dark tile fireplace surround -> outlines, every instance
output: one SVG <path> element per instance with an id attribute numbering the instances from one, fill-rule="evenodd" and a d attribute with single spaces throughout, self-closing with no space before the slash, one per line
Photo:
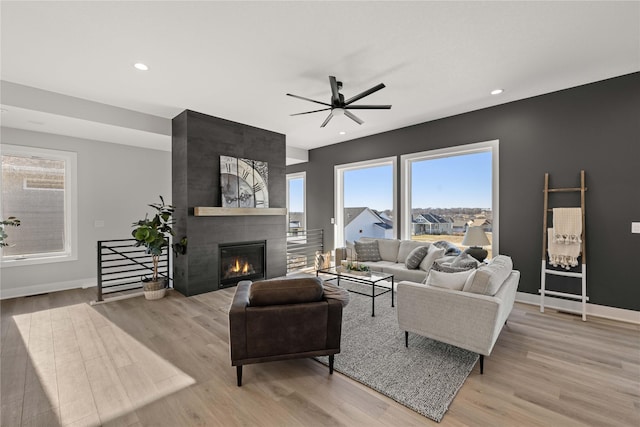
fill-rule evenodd
<path id="1" fill-rule="evenodd" d="M 286 208 L 285 135 L 186 110 L 173 119 L 172 154 L 172 202 L 175 207 L 175 236 L 188 236 L 187 254 L 174 258 L 174 288 L 188 297 L 237 284 L 236 278 L 221 279 L 223 268 L 223 251 L 230 245 L 264 243 L 263 275 L 266 279 L 286 275 L 286 215 L 254 215 L 194 216 L 194 207 L 221 207 L 219 155 L 223 155 L 264 161 L 268 162 L 269 207 Z M 260 266 L 253 265 L 255 278 L 262 274 L 255 272 Z"/>

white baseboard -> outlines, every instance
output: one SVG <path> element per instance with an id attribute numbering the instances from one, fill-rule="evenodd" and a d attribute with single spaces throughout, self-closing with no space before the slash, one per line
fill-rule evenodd
<path id="1" fill-rule="evenodd" d="M 95 287 L 97 283 L 97 278 L 88 278 L 86 279 L 81 279 L 69 281 L 43 284 L 13 288 L 0 288 L 0 300 L 4 299 L 29 296 L 72 289 Z"/>
<path id="2" fill-rule="evenodd" d="M 587 302 L 586 309 L 587 316 L 591 316 L 604 318 L 636 324 L 640 324 L 640 311 L 630 310 L 588 303 Z M 546 296 L 545 299 L 545 308 L 560 310 L 573 313 L 582 314 L 581 302 Z M 516 297 L 516 301 L 518 302 L 540 306 L 540 295 L 530 294 L 529 293 L 517 292 Z"/>

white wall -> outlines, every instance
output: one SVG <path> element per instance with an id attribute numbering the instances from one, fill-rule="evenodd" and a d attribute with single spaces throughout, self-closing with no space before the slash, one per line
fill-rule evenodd
<path id="1" fill-rule="evenodd" d="M 146 212 L 152 213 L 146 205 L 159 201 L 158 196 L 162 195 L 167 203 L 171 201 L 171 156 L 170 152 L 22 130 L 10 128 L 1 128 L 1 143 L 71 151 L 77 153 L 78 175 L 78 241 L 79 245 L 78 260 L 74 261 L 27 266 L 4 267 L 0 269 L 0 299 L 79 287 L 96 286 L 97 263 L 96 242 L 102 240 L 129 238 L 133 222 L 144 217 Z M 104 221 L 104 227 L 95 228 L 94 221 Z"/>

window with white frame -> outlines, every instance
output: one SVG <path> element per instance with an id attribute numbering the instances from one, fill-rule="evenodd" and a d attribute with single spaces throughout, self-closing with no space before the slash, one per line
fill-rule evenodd
<path id="1" fill-rule="evenodd" d="M 287 202 L 288 224 L 288 231 L 291 232 L 306 230 L 306 196 L 305 185 L 306 173 L 304 172 L 286 174 L 287 190 Z"/>
<path id="2" fill-rule="evenodd" d="M 2 248 L 2 266 L 24 265 L 73 260 L 77 259 L 77 189 L 76 176 L 77 158 L 76 153 L 38 148 L 3 144 L 1 151 L 2 177 L 0 201 L 0 216 L 4 219 L 14 216 L 20 220 L 20 227 L 4 227 L 8 236 L 5 241 L 8 245 Z"/>
<path id="3" fill-rule="evenodd" d="M 402 156 L 402 238 L 432 242 L 446 240 L 460 246 L 468 227 L 477 226 L 483 229 L 491 245 L 483 247 L 491 254 L 498 252 L 498 140 L 416 153 Z"/>
<path id="4" fill-rule="evenodd" d="M 396 210 L 396 157 L 379 159 L 335 166 L 335 204 L 336 208 L 335 219 L 335 242 L 336 248 L 344 245 L 346 241 L 354 241 L 362 237 L 395 238 L 396 228 L 395 214 Z"/>

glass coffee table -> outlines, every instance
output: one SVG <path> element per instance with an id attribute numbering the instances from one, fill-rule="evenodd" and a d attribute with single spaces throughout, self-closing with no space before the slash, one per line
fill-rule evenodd
<path id="1" fill-rule="evenodd" d="M 333 267 L 329 268 L 316 270 L 316 277 L 320 274 L 328 275 L 333 277 L 326 279 L 327 281 L 336 280 L 336 283 L 339 287 L 341 278 L 357 283 L 371 286 L 371 294 L 348 289 L 349 292 L 367 296 L 372 298 L 372 316 L 375 316 L 375 298 L 385 294 L 391 292 L 391 306 L 394 307 L 394 275 L 381 272 L 370 271 L 366 272 L 357 272 L 351 271 L 338 267 Z M 385 286 L 378 282 L 391 280 L 391 287 Z M 376 288 L 384 291 L 376 293 Z"/>

